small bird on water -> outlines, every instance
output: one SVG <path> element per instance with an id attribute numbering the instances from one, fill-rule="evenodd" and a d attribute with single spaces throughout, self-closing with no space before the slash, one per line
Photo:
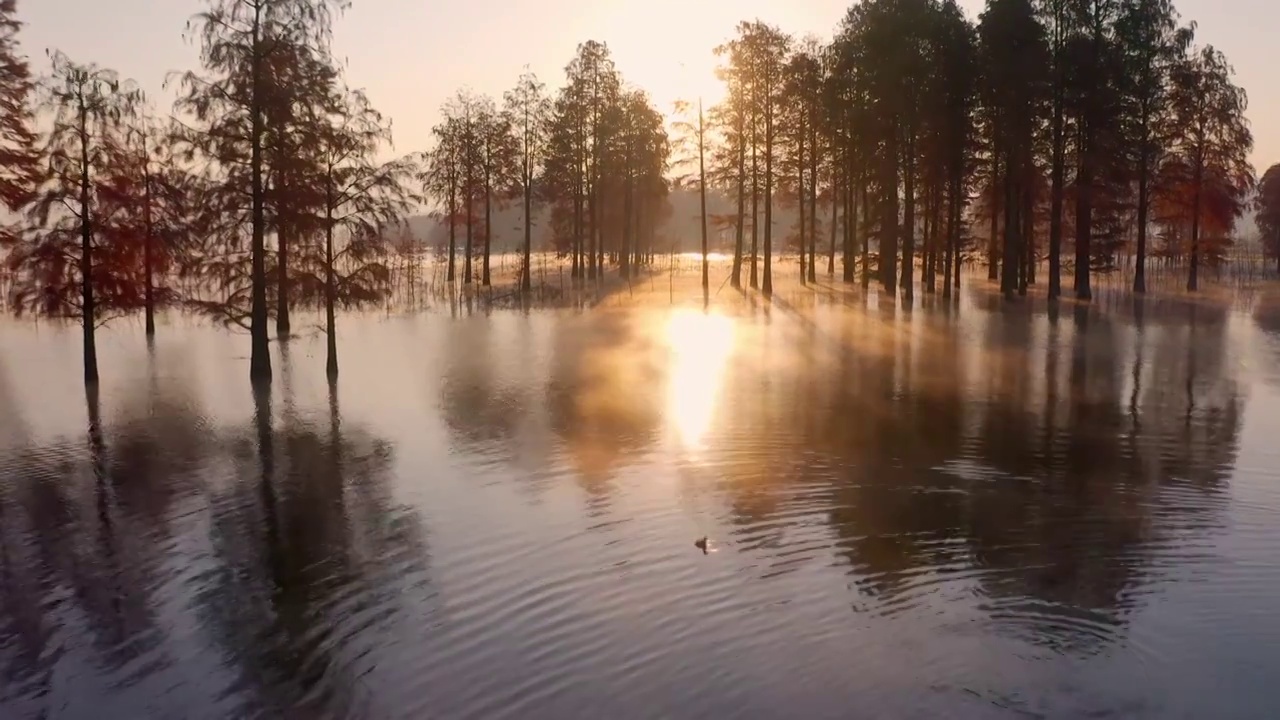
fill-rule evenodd
<path id="1" fill-rule="evenodd" d="M 699 539 L 695 541 L 694 545 L 703 552 L 704 555 L 708 554 L 708 537 L 704 535 L 704 536 Z"/>

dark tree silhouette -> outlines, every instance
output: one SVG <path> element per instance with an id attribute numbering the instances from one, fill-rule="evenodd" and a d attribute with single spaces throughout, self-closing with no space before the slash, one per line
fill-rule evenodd
<path id="1" fill-rule="evenodd" d="M 1280 272 L 1280 163 L 1271 166 L 1263 175 L 1258 187 L 1256 203 L 1256 223 L 1261 235 L 1265 251 L 1277 261 L 1277 272 Z"/>
<path id="2" fill-rule="evenodd" d="M 187 138 L 193 152 L 205 158 L 217 184 L 223 189 L 222 210 L 239 222 L 227 225 L 219 240 L 232 247 L 240 246 L 240 223 L 249 226 L 249 325 L 251 337 L 250 377 L 259 381 L 271 379 L 271 364 L 269 352 L 266 251 L 268 157 L 268 110 L 279 105 L 281 88 L 271 81 L 281 76 L 280 59 L 311 54 L 327 59 L 332 16 L 346 5 L 345 0 L 209 0 L 209 9 L 193 17 L 190 28 L 200 40 L 204 74 L 189 72 L 180 76 L 181 93 L 175 110 L 192 118 L 195 124 Z M 284 135 L 278 126 L 274 132 L 277 137 Z"/>
<path id="3" fill-rule="evenodd" d="M 43 152 L 48 167 L 29 211 L 31 226 L 23 240 L 11 247 L 7 263 L 17 276 L 10 295 L 15 309 L 49 316 L 77 318 L 83 329 L 84 380 L 94 385 L 98 380 L 95 330 L 100 324 L 141 307 L 144 296 L 143 265 L 136 260 L 137 245 L 110 241 L 110 236 L 99 236 L 104 220 L 101 214 L 101 177 L 107 164 L 120 153 L 128 121 L 137 114 L 142 95 L 128 83 L 122 84 L 113 71 L 73 62 L 61 54 L 53 54 L 53 73 L 45 84 L 44 105 L 53 117 Z"/>

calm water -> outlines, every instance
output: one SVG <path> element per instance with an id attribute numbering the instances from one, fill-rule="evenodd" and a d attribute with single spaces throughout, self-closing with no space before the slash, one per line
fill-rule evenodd
<path id="1" fill-rule="evenodd" d="M 958 308 L 792 295 L 771 305 L 748 301 L 720 308 L 615 305 L 588 310 L 484 311 L 342 318 L 343 376 L 335 389 L 324 380 L 323 338 L 307 336 L 275 349 L 276 383 L 256 396 L 246 381 L 247 338 L 172 319 L 149 351 L 137 326 L 123 325 L 101 334 L 101 392 L 85 398 L 75 331 L 3 321 L 0 334 L 0 718 L 772 718 L 1081 718 L 1277 718 L 1280 702 L 1280 310 L 1102 297 L 1088 312 L 1015 306 L 971 296 Z"/>

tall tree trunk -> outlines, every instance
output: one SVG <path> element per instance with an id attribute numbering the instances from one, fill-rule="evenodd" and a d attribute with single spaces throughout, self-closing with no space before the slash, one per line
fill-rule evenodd
<path id="1" fill-rule="evenodd" d="M 623 225 L 622 241 L 623 247 L 620 257 L 620 273 L 623 278 L 629 278 L 631 274 L 630 254 L 632 253 L 633 237 L 632 231 L 633 225 L 632 221 L 633 207 L 633 186 L 632 149 L 630 142 L 628 142 L 626 160 L 626 166 L 624 192 Z"/>
<path id="2" fill-rule="evenodd" d="M 835 167 L 837 158 L 833 157 L 832 183 L 831 190 L 832 195 L 831 218 L 831 226 L 827 272 L 829 276 L 834 276 L 834 263 L 838 221 L 838 210 L 840 199 L 842 198 L 840 185 L 839 168 Z"/>
<path id="3" fill-rule="evenodd" d="M 840 270 L 840 280 L 849 283 L 854 282 L 854 228 L 858 212 L 855 207 L 854 200 L 854 182 L 845 182 L 844 187 L 839 188 L 843 194 L 845 224 L 842 228 L 840 247 L 840 258 L 842 262 Z M 854 175 L 854 161 L 850 153 L 849 162 L 845 166 L 845 178 L 851 179 Z"/>
<path id="4" fill-rule="evenodd" d="M 1061 68 L 1063 51 L 1061 39 L 1063 18 L 1055 16 L 1054 27 L 1054 65 L 1053 114 L 1051 131 L 1052 139 L 1049 245 L 1049 280 L 1048 299 L 1057 299 L 1061 294 L 1061 251 L 1063 232 L 1063 216 L 1065 175 L 1064 80 Z"/>
<path id="5" fill-rule="evenodd" d="M 1199 246 L 1201 221 L 1200 221 L 1204 175 L 1204 161 L 1197 158 L 1193 177 L 1194 189 L 1193 194 L 1191 236 L 1191 251 L 1190 266 L 1187 289 L 1190 293 L 1198 290 L 1198 274 L 1200 250 Z"/>
<path id="6" fill-rule="evenodd" d="M 773 115 L 774 111 L 772 79 L 771 75 L 766 71 L 765 149 L 765 208 L 763 293 L 767 296 L 772 295 L 772 236 L 773 222 L 772 207 L 774 135 Z"/>
<path id="7" fill-rule="evenodd" d="M 81 247 L 80 269 L 81 279 L 81 320 L 83 335 L 84 382 L 88 385 L 96 385 L 99 379 L 97 360 L 95 331 L 96 309 L 93 283 L 94 267 L 93 263 L 89 144 L 87 120 L 87 109 L 82 97 L 79 110 L 81 152 L 80 165 L 80 217 Z"/>
<path id="8" fill-rule="evenodd" d="M 1145 273 L 1148 227 L 1149 203 L 1149 165 L 1147 144 L 1144 140 L 1139 151 L 1137 227 L 1137 253 L 1133 289 L 1135 293 L 1146 293 Z"/>
<path id="9" fill-rule="evenodd" d="M 990 236 L 988 246 L 988 281 L 994 281 L 999 279 L 998 267 L 999 259 L 998 243 L 1000 242 L 999 227 L 999 216 L 1003 211 L 1001 199 L 1002 187 L 1000 173 L 1001 154 L 999 146 L 996 142 L 992 155 L 992 172 L 990 180 L 991 206 L 990 204 L 991 220 Z"/>
<path id="10" fill-rule="evenodd" d="M 885 291 L 892 293 L 897 290 L 897 261 L 899 222 L 899 147 L 896 127 L 887 133 L 884 168 L 885 177 L 881 187 L 884 194 L 879 255 L 881 280 Z"/>
<path id="11" fill-rule="evenodd" d="M 272 375 L 267 326 L 268 316 L 266 292 L 265 249 L 265 203 L 263 181 L 263 139 L 264 129 L 263 106 L 264 44 L 262 36 L 262 5 L 256 5 L 252 28 L 252 37 L 250 46 L 252 82 L 250 106 L 251 124 L 250 132 L 251 146 L 251 344 L 250 373 L 251 381 L 265 382 L 270 380 Z"/>
<path id="12" fill-rule="evenodd" d="M 455 268 L 456 246 L 457 187 L 456 177 L 451 169 L 449 180 L 449 195 L 448 222 L 449 244 L 447 271 L 447 281 L 451 283 L 455 281 L 456 277 Z"/>
<path id="13" fill-rule="evenodd" d="M 741 289 L 741 276 L 743 260 L 744 240 L 746 170 L 745 159 L 746 147 L 742 126 L 740 122 L 739 129 L 738 172 L 737 193 L 737 220 L 735 228 L 735 242 L 731 281 L 732 286 L 736 289 Z"/>
<path id="14" fill-rule="evenodd" d="M 326 228 L 325 307 L 326 317 L 327 351 L 326 372 L 329 379 L 336 379 L 339 370 L 336 343 L 336 331 L 335 310 L 336 298 L 335 257 L 333 242 L 333 228 L 334 222 L 332 212 L 333 203 L 331 197 L 326 212 Z"/>
<path id="15" fill-rule="evenodd" d="M 521 276 L 521 290 L 526 293 L 531 291 L 531 236 L 532 188 L 532 176 L 531 161 L 526 152 L 524 175 L 524 241 Z"/>
<path id="16" fill-rule="evenodd" d="M 810 230 L 809 237 L 809 257 L 808 280 L 816 283 L 816 246 L 817 224 L 817 204 L 818 186 L 817 135 L 815 123 L 810 122 L 810 172 L 809 205 Z"/>
<path id="17" fill-rule="evenodd" d="M 466 225 L 465 250 L 463 269 L 463 280 L 464 286 L 473 282 L 472 263 L 474 244 L 474 192 L 475 184 L 472 163 L 468 162 L 466 171 L 465 190 L 463 200 L 466 209 L 465 220 Z"/>
<path id="18" fill-rule="evenodd" d="M 698 143 L 699 147 L 699 177 L 701 230 L 702 272 L 702 286 L 704 291 L 709 289 L 709 273 L 708 240 L 706 191 L 705 152 L 704 123 L 702 104 L 700 99 L 699 107 Z"/>
<path id="19" fill-rule="evenodd" d="M 598 221 L 597 215 L 599 194 L 596 173 L 593 168 L 590 190 L 587 194 L 587 217 L 588 221 L 586 241 L 587 264 L 586 273 L 589 280 L 595 279 L 597 271 L 596 262 L 596 233 Z"/>
<path id="20" fill-rule="evenodd" d="M 759 172 L 758 159 L 756 147 L 756 133 L 753 120 L 752 141 L 752 232 L 750 268 L 750 277 L 749 284 L 752 289 L 757 289 L 759 285 L 758 265 L 759 239 Z"/>
<path id="21" fill-rule="evenodd" d="M 864 291 L 868 289 L 870 285 L 869 249 L 870 229 L 869 225 L 871 216 L 870 206 L 868 200 L 868 191 L 865 170 L 859 170 L 857 192 L 862 210 L 861 215 L 860 229 L 861 241 L 861 254 L 860 258 L 861 270 L 861 285 Z"/>
<path id="22" fill-rule="evenodd" d="M 482 271 L 482 285 L 488 288 L 491 284 L 490 263 L 493 229 L 492 222 L 492 202 L 491 171 L 486 161 L 484 184 L 485 182 L 485 232 L 483 248 Z"/>
<path id="23" fill-rule="evenodd" d="M 943 296 L 948 299 L 952 294 L 951 280 L 953 271 L 953 264 L 956 260 L 955 252 L 956 248 L 953 240 L 955 233 L 955 208 L 957 192 L 955 186 L 949 180 L 946 195 L 947 206 L 946 215 L 945 244 L 943 260 Z"/>
<path id="24" fill-rule="evenodd" d="M 1078 172 L 1076 212 L 1075 288 L 1077 299 L 1091 299 L 1090 273 L 1092 224 L 1093 161 L 1087 129 L 1082 128 L 1080 134 L 1079 168 Z"/>
<path id="25" fill-rule="evenodd" d="M 900 284 L 905 296 L 909 298 L 913 296 L 914 271 L 915 219 L 916 194 L 915 189 L 915 179 L 914 130 L 909 130 L 906 140 L 906 153 L 903 160 L 904 204 L 903 220 L 902 261 Z"/>
<path id="26" fill-rule="evenodd" d="M 144 170 L 143 174 L 144 186 L 144 264 L 145 286 L 144 292 L 145 312 L 145 333 L 148 338 L 154 337 L 155 333 L 154 263 L 154 230 L 149 152 L 144 137 L 143 142 Z"/>
<path id="27" fill-rule="evenodd" d="M 797 146 L 798 151 L 797 162 L 797 190 L 799 217 L 799 255 L 800 277 L 802 285 L 807 282 L 806 251 L 806 234 L 807 228 L 806 205 L 807 201 L 805 185 L 805 147 L 807 130 L 804 124 L 806 119 L 802 114 Z"/>

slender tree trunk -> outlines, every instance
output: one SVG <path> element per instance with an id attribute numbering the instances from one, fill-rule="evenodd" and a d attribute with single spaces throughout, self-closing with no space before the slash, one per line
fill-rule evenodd
<path id="1" fill-rule="evenodd" d="M 1091 299 L 1090 274 L 1092 224 L 1092 193 L 1093 175 L 1091 151 L 1087 129 L 1082 128 L 1080 142 L 1081 148 L 1077 184 L 1076 221 L 1076 249 L 1075 288 L 1077 299 Z"/>
<path id="2" fill-rule="evenodd" d="M 899 146 L 896 127 L 886 134 L 888 139 L 885 155 L 886 159 L 884 163 L 886 177 L 882 185 L 884 200 L 879 256 L 881 280 L 886 292 L 895 293 L 897 286 L 897 261 L 899 222 Z"/>
<path id="3" fill-rule="evenodd" d="M 810 122 L 810 172 L 809 205 L 810 230 L 809 237 L 809 258 L 808 279 L 811 283 L 816 282 L 816 246 L 817 224 L 817 203 L 818 187 L 817 136 L 815 124 Z"/>
<path id="4" fill-rule="evenodd" d="M 945 244 L 943 260 L 943 298 L 950 298 L 952 294 L 951 280 L 953 271 L 953 263 L 956 261 L 954 239 L 955 229 L 955 218 L 956 188 L 949 181 L 946 194 L 947 207 L 946 214 Z"/>
<path id="5" fill-rule="evenodd" d="M 531 231 L 532 193 L 532 172 L 530 159 L 526 153 L 524 173 L 524 243 L 521 276 L 521 290 L 526 293 L 531 292 Z"/>
<path id="6" fill-rule="evenodd" d="M 482 285 L 486 287 L 491 286 L 490 263 L 493 231 L 492 220 L 492 201 L 491 172 L 486 161 L 485 176 L 485 232 L 483 248 L 482 271 Z"/>
<path id="7" fill-rule="evenodd" d="M 264 45 L 262 35 L 262 5 L 257 5 L 252 26 L 251 53 L 252 93 L 250 102 L 251 178 L 251 342 L 250 375 L 251 381 L 263 382 L 270 381 L 272 375 L 267 326 L 268 317 L 266 291 L 265 248 L 265 203 L 263 181 L 263 105 Z"/>
<path id="8" fill-rule="evenodd" d="M 936 277 L 938 261 L 938 239 L 941 221 L 941 188 L 938 179 L 942 174 L 936 171 L 930 187 L 930 202 L 928 226 L 928 231 L 926 237 L 925 288 L 926 294 L 936 294 Z"/>
<path id="9" fill-rule="evenodd" d="M 99 379 L 97 360 L 95 331 L 96 309 L 93 282 L 94 268 L 93 261 L 89 140 L 87 124 L 87 110 L 82 96 L 79 111 L 81 155 L 80 162 L 80 217 L 81 247 L 80 269 L 81 279 L 81 320 L 83 335 L 84 380 L 87 385 L 96 385 Z"/>
<path id="10" fill-rule="evenodd" d="M 587 194 L 587 229 L 586 244 L 587 262 L 586 273 L 589 280 L 596 279 L 596 239 L 598 194 L 598 182 L 593 162 L 591 177 L 591 187 Z"/>
<path id="11" fill-rule="evenodd" d="M 839 168 L 833 167 L 832 174 L 832 187 L 831 228 L 827 271 L 829 276 L 834 276 L 834 263 L 838 221 L 838 209 L 841 196 Z M 833 157 L 833 166 L 835 161 Z"/>
<path id="12" fill-rule="evenodd" d="M 148 338 L 155 336 L 154 262 L 154 231 L 151 184 L 150 161 L 145 138 L 143 138 L 143 159 L 145 164 L 143 173 L 144 185 L 144 245 L 145 305 L 145 333 Z"/>
<path id="13" fill-rule="evenodd" d="M 473 199 L 468 192 L 468 196 L 464 200 L 466 207 L 466 216 L 465 221 L 466 225 L 465 248 L 465 252 L 463 266 L 463 281 L 464 285 L 468 285 L 472 283 L 473 278 L 472 267 L 472 262 L 474 243 L 474 224 Z M 472 186 L 469 180 L 468 187 Z"/>
<path id="14" fill-rule="evenodd" d="M 771 296 L 773 287 L 772 278 L 772 237 L 773 221 L 772 208 L 774 135 L 773 116 L 772 78 L 766 70 L 766 79 L 765 142 L 765 216 L 764 239 L 764 271 L 763 292 L 765 296 Z"/>
<path id="15" fill-rule="evenodd" d="M 708 229 L 707 223 L 705 155 L 704 122 L 702 104 L 700 99 L 699 107 L 698 143 L 699 147 L 699 183 L 701 226 L 702 276 L 702 286 L 704 291 L 709 289 Z"/>
<path id="16" fill-rule="evenodd" d="M 904 199 L 902 257 L 903 266 L 901 270 L 900 284 L 905 296 L 909 298 L 913 296 L 914 272 L 915 220 L 916 195 L 915 191 L 914 140 L 914 129 L 908 132 L 906 143 L 906 155 L 903 162 L 904 178 Z"/>
<path id="17" fill-rule="evenodd" d="M 806 129 L 804 125 L 805 119 L 802 114 L 797 146 L 798 151 L 797 162 L 797 190 L 799 217 L 799 255 L 800 277 L 802 285 L 807 282 L 806 251 L 806 233 L 807 229 L 806 204 L 807 200 L 805 186 L 805 155 Z"/>
<path id="18" fill-rule="evenodd" d="M 629 256 L 632 252 L 631 247 L 633 243 L 632 224 L 633 204 L 633 186 L 632 149 L 630 142 L 628 142 L 627 150 L 624 194 L 623 233 L 623 248 L 620 261 L 620 273 L 623 278 L 629 278 L 631 274 L 631 264 Z"/>
<path id="19" fill-rule="evenodd" d="M 960 240 L 961 240 L 963 203 L 961 195 L 964 186 L 963 173 L 963 163 L 959 161 L 953 171 L 952 188 L 952 216 L 950 236 L 953 257 L 952 280 L 955 293 L 958 297 L 960 291 L 961 281 L 962 258 Z"/>
<path id="20" fill-rule="evenodd" d="M 854 282 L 854 230 L 856 219 L 858 215 L 854 200 L 854 185 L 851 181 L 854 176 L 854 162 L 850 151 L 849 162 L 845 166 L 845 178 L 849 179 L 842 188 L 844 206 L 845 224 L 842 228 L 840 248 L 840 258 L 844 264 L 840 270 L 840 279 L 847 283 Z"/>
<path id="21" fill-rule="evenodd" d="M 336 330 L 335 309 L 336 297 L 335 256 L 333 242 L 333 227 L 334 223 L 332 211 L 333 203 L 331 197 L 326 212 L 326 236 L 325 299 L 327 349 L 326 373 L 330 380 L 336 379 L 339 371 L 336 344 Z"/>
<path id="22" fill-rule="evenodd" d="M 860 170 L 858 178 L 858 187 L 856 191 L 860 200 L 861 210 L 861 255 L 860 259 L 861 267 L 861 284 L 864 291 L 870 287 L 869 249 L 870 229 L 869 224 L 871 215 L 868 197 L 868 191 L 865 170 Z"/>
<path id="23" fill-rule="evenodd" d="M 1017 282 L 1018 264 L 1016 237 L 1020 225 L 1018 214 L 1020 207 L 1014 174 L 1013 147 L 1007 149 L 1004 158 L 1005 163 L 1003 183 L 1003 208 L 1004 214 L 1003 233 L 1003 249 L 1001 255 L 1001 291 L 1006 299 L 1010 298 Z"/>
<path id="24" fill-rule="evenodd" d="M 759 286 L 758 264 L 759 240 L 759 175 L 758 158 L 756 148 L 756 133 L 753 120 L 752 141 L 752 233 L 750 267 L 750 287 L 756 290 Z"/>
<path id="25" fill-rule="evenodd" d="M 1060 41 L 1062 18 L 1056 16 L 1054 27 L 1054 58 L 1055 74 L 1053 100 L 1051 176 L 1049 258 L 1049 282 L 1048 299 L 1057 299 L 1061 294 L 1061 251 L 1063 232 L 1064 181 L 1065 165 L 1064 94 L 1064 78 L 1061 70 L 1063 49 Z"/>
<path id="26" fill-rule="evenodd" d="M 995 281 L 999 279 L 998 267 L 999 259 L 999 216 L 1003 210 L 1000 196 L 1003 191 L 1000 178 L 1001 149 L 997 143 L 994 147 L 992 155 L 991 194 L 991 222 L 990 237 L 988 247 L 988 281 Z"/>
<path id="27" fill-rule="evenodd" d="M 1147 143 L 1144 141 L 1139 151 L 1138 187 L 1137 230 L 1137 253 L 1133 289 L 1135 293 L 1146 293 L 1145 271 L 1147 246 L 1149 203 L 1149 167 Z"/>
<path id="28" fill-rule="evenodd" d="M 1196 162 L 1193 180 L 1194 186 L 1192 209 L 1191 238 L 1191 249 L 1190 266 L 1187 289 L 1190 293 L 1198 290 L 1198 276 L 1200 253 L 1199 243 L 1200 237 L 1202 194 L 1204 175 L 1204 161 L 1199 159 Z"/>
<path id="29" fill-rule="evenodd" d="M 738 181 L 737 186 L 737 220 L 735 230 L 735 244 L 731 280 L 732 286 L 736 289 L 741 289 L 741 276 L 743 260 L 744 240 L 746 170 L 745 159 L 746 149 L 744 131 L 741 123 L 739 123 Z"/>
<path id="30" fill-rule="evenodd" d="M 449 243 L 447 273 L 447 281 L 451 283 L 455 281 L 456 277 L 455 268 L 456 246 L 457 187 L 456 178 L 451 170 L 449 180 L 449 192 L 448 223 Z"/>

